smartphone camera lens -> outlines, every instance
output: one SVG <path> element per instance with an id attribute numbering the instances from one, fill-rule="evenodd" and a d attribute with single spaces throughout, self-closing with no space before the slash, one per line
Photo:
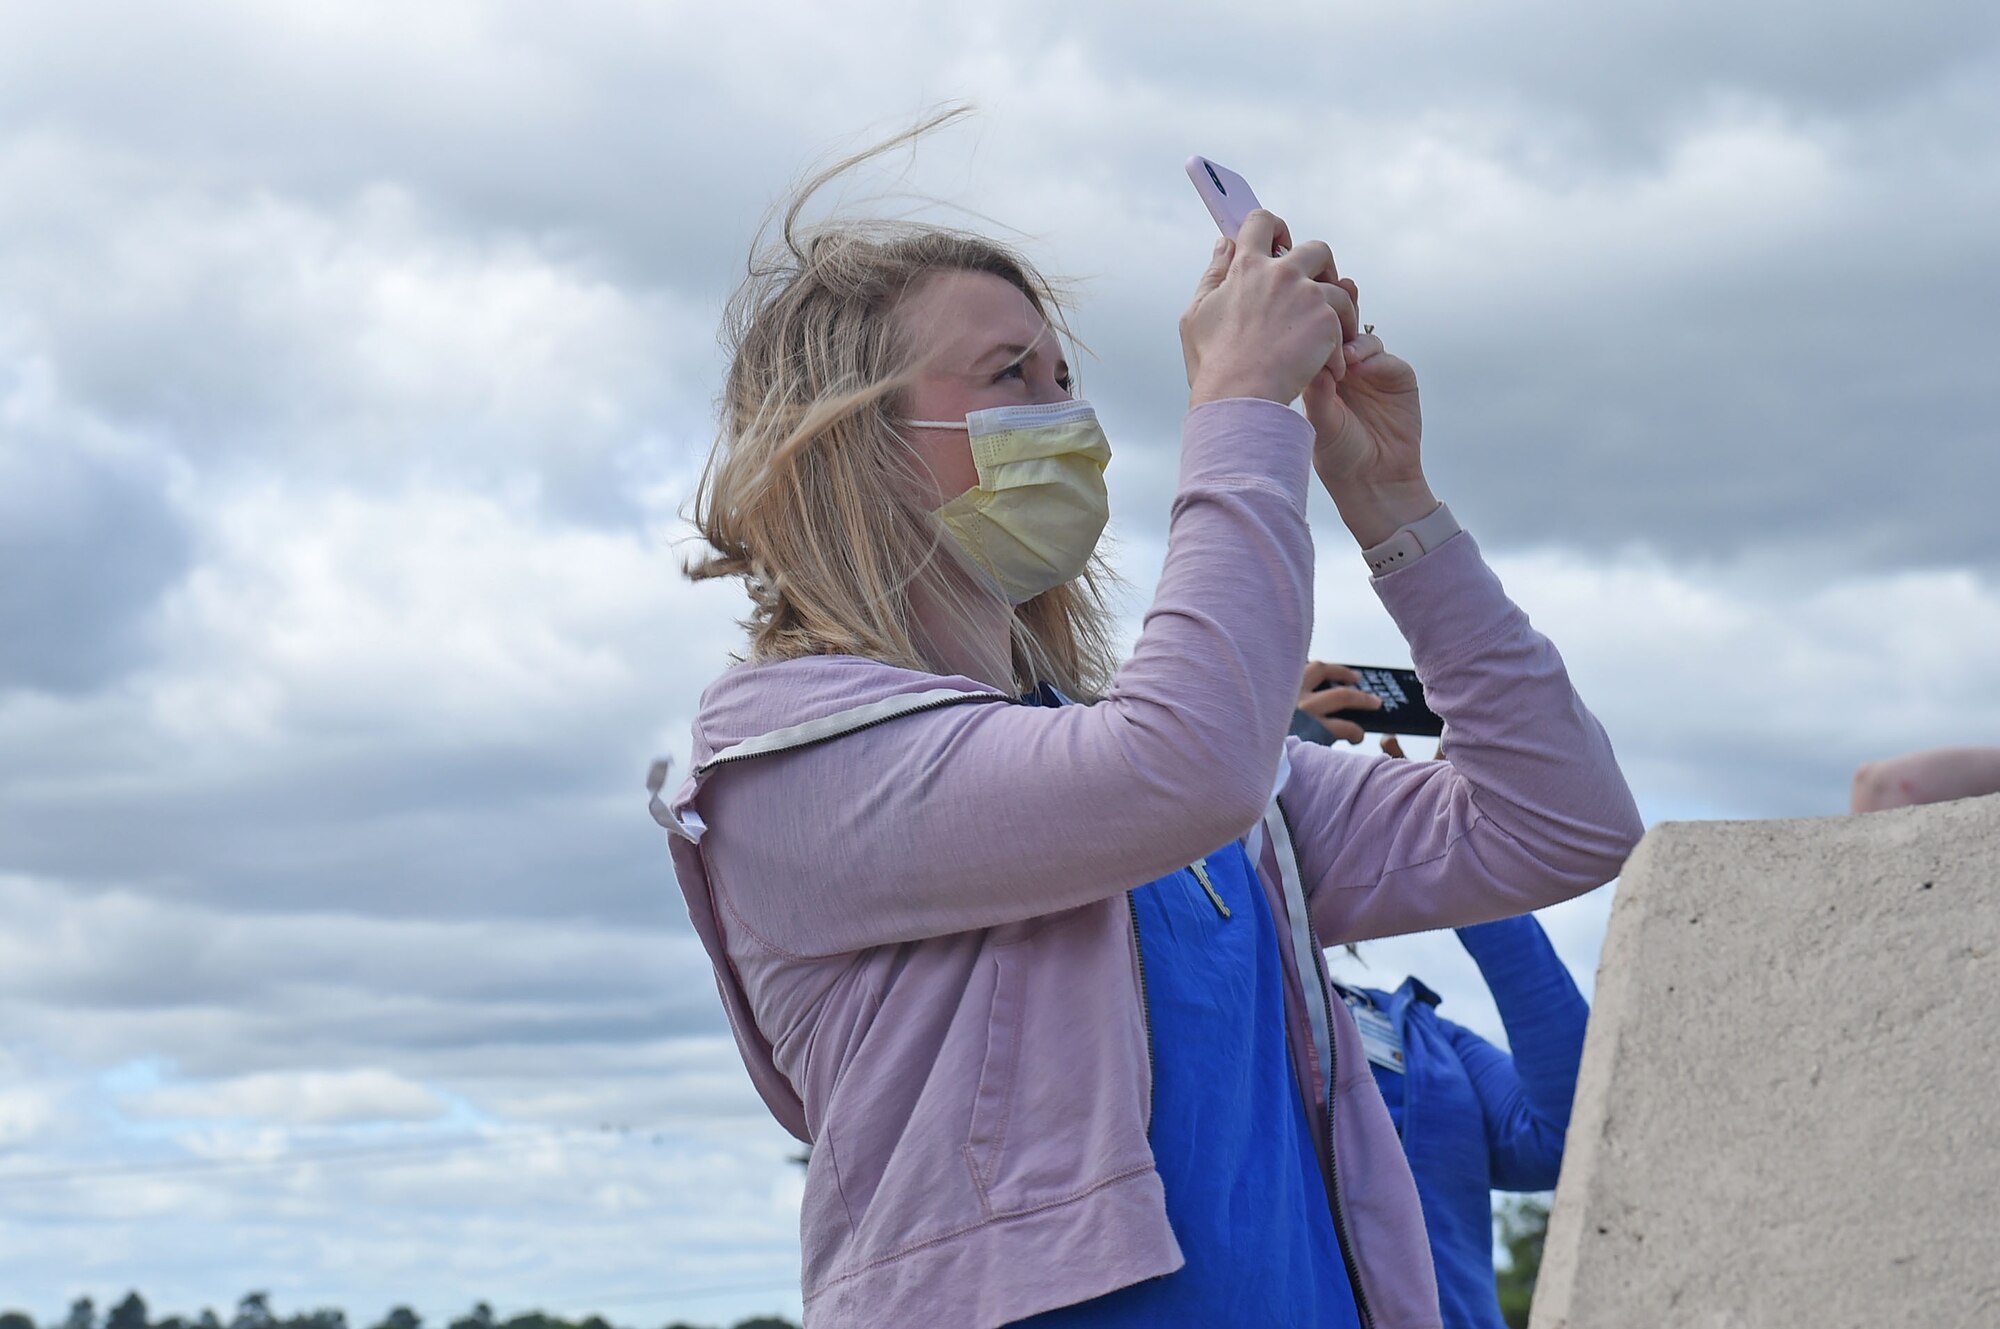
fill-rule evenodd
<path id="1" fill-rule="evenodd" d="M 1227 196 L 1227 190 L 1220 179 L 1211 163 L 1204 162 L 1204 167 L 1219 194 Z"/>

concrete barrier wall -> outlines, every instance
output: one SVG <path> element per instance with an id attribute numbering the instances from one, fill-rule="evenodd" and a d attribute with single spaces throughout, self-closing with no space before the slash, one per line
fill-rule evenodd
<path id="1" fill-rule="evenodd" d="M 1534 1303 L 1533 1329 L 1633 1329 L 1650 1326 L 1834 1329 L 1846 1326 L 2000 1326 L 2000 796 L 1853 818 L 1777 822 L 1664 824 L 1647 835 L 1623 874 L 1602 957 L 1573 1120 Z"/>

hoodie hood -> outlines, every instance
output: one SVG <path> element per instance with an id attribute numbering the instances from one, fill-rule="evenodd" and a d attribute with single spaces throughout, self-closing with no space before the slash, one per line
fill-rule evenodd
<path id="1" fill-rule="evenodd" d="M 853 708 L 884 702 L 892 698 L 947 688 L 962 692 L 1004 696 L 989 685 L 964 676 L 945 676 L 902 668 L 866 658 L 841 655 L 743 663 L 730 668 L 704 690 L 694 725 L 691 760 L 696 770 L 719 753 L 752 738 L 825 719 Z"/>
<path id="2" fill-rule="evenodd" d="M 775 1118 L 799 1140 L 811 1143 L 804 1106 L 796 1088 L 776 1066 L 771 1045 L 755 1022 L 746 992 L 727 954 L 700 845 L 706 826 L 697 807 L 702 785 L 715 764 L 773 754 L 836 738 L 911 711 L 965 702 L 1013 700 L 971 678 L 930 674 L 848 655 L 740 664 L 731 668 L 704 691 L 693 729 L 690 771 L 669 802 L 661 799 L 667 764 L 657 762 L 648 780 L 652 815 L 667 831 L 676 874 L 693 925 L 711 961 L 729 1024 L 751 1078 Z"/>

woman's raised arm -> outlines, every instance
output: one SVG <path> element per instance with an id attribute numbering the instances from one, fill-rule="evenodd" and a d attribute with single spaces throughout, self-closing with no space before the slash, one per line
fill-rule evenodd
<path id="1" fill-rule="evenodd" d="M 1430 704 L 1446 721 L 1447 761 L 1411 762 L 1291 742 L 1291 777 L 1282 798 L 1296 843 L 1315 926 L 1326 945 L 1473 923 L 1530 911 L 1592 889 L 1616 875 L 1644 828 L 1604 730 L 1576 694 L 1558 651 L 1510 600 L 1466 533 L 1372 583 L 1404 633 Z"/>

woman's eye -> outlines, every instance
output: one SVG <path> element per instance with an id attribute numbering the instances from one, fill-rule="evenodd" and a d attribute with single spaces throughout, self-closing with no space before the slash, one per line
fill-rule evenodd
<path id="1" fill-rule="evenodd" d="M 996 383 L 1010 379 L 1025 382 L 1025 362 L 1017 362 L 1004 368 L 996 374 L 993 380 Z M 1056 385 L 1065 395 L 1073 391 L 1073 379 L 1066 373 L 1055 378 Z"/>

